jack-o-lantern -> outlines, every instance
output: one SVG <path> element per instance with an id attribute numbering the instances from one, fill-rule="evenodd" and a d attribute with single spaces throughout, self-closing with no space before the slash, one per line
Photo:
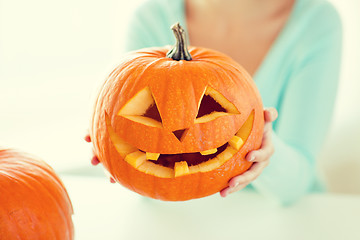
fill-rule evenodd
<path id="1" fill-rule="evenodd" d="M 96 155 L 115 180 L 131 190 L 148 197 L 164 200 L 179 201 L 203 197 L 216 193 L 227 186 L 229 179 L 244 172 L 250 167 L 251 163 L 245 160 L 245 156 L 249 151 L 260 147 L 264 124 L 262 102 L 256 86 L 248 73 L 237 63 L 226 55 L 208 49 L 193 47 L 187 48 L 185 33 L 179 25 L 175 24 L 172 28 L 176 37 L 176 43 L 172 50 L 168 47 L 143 49 L 130 53 L 108 77 L 101 89 L 96 102 L 90 132 Z"/>
<path id="2" fill-rule="evenodd" d="M 74 239 L 74 228 L 72 220 L 73 208 L 66 190 L 64 186 L 52 168 L 44 162 L 36 159 L 24 153 L 8 149 L 0 149 L 0 239 L 13 240 L 17 239 L 28 240 L 32 239 L 43 240 L 70 240 Z"/>

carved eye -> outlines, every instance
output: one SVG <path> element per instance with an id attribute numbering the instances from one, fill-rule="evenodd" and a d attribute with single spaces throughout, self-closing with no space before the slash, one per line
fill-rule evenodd
<path id="1" fill-rule="evenodd" d="M 140 91 L 132 98 L 126 103 L 118 113 L 118 115 L 122 116 L 131 120 L 135 122 L 141 123 L 145 125 L 150 126 L 162 128 L 162 120 L 155 101 L 153 97 L 149 87 L 146 87 Z"/>
<path id="2" fill-rule="evenodd" d="M 238 114 L 240 113 L 235 106 L 220 93 L 214 89 L 210 87 L 207 87 L 201 100 L 198 108 L 198 112 L 197 116 L 195 120 L 195 123 L 201 123 L 211 121 L 219 117 L 232 114 Z"/>
<path id="3" fill-rule="evenodd" d="M 209 95 L 204 95 L 201 101 L 197 116 L 196 118 L 199 118 L 212 113 L 213 112 L 226 112 L 226 109 L 225 109 L 214 99 Z"/>

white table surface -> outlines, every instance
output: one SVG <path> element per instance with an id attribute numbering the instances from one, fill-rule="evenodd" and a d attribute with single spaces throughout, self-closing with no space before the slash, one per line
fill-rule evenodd
<path id="1" fill-rule="evenodd" d="M 319 194 L 307 196 L 291 207 L 281 207 L 260 195 L 252 192 L 240 192 L 223 199 L 218 194 L 206 198 L 184 202 L 165 202 L 145 198 L 128 190 L 117 184 L 111 184 L 105 178 L 95 177 L 84 177 L 62 176 L 73 204 L 74 210 L 75 240 L 115 240 L 119 239 L 134 240 L 140 239 L 153 240 L 201 239 L 212 240 L 224 239 L 269 240 L 305 240 L 320 240 L 324 239 L 329 240 L 356 240 L 360 239 L 360 195 L 347 195 Z"/>

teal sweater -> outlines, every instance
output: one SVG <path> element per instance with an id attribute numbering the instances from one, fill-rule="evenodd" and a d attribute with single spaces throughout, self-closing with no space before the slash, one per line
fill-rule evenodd
<path id="1" fill-rule="evenodd" d="M 323 189 L 323 185 L 319 179 L 317 170 L 316 159 L 329 127 L 333 111 L 338 80 L 341 51 L 342 30 L 339 16 L 334 7 L 324 0 L 297 0 L 293 8 L 289 19 L 282 31 L 275 41 L 253 77 L 262 97 L 265 107 L 275 107 L 279 113 L 279 117 L 273 124 L 274 133 L 272 138 L 275 150 L 269 165 L 257 179 L 251 183 L 251 188 L 283 204 L 290 204 L 308 192 Z M 184 6 L 184 0 L 151 0 L 146 2 L 138 8 L 130 22 L 125 41 L 126 41 L 125 50 L 129 51 L 147 47 L 170 45 L 174 43 L 174 38 L 169 26 L 178 21 L 186 30 L 186 24 Z"/>

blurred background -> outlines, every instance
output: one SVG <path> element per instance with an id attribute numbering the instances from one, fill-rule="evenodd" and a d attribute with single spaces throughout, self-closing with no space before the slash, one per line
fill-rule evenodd
<path id="1" fill-rule="evenodd" d="M 90 163 L 91 155 L 91 146 L 83 140 L 89 124 L 94 96 L 98 85 L 116 65 L 123 54 L 123 35 L 130 15 L 137 6 L 145 0 L 109 0 L 105 1 L 65 0 L 61 1 L 47 0 L 0 0 L 0 146 L 20 149 L 36 155 L 48 162 L 58 173 L 79 173 L 83 171 L 100 175 L 101 167 L 92 167 Z M 344 31 L 343 60 L 335 113 L 332 126 L 318 162 L 331 192 L 354 194 L 360 194 L 360 61 L 360 0 L 331 0 L 338 10 L 342 18 Z"/>

